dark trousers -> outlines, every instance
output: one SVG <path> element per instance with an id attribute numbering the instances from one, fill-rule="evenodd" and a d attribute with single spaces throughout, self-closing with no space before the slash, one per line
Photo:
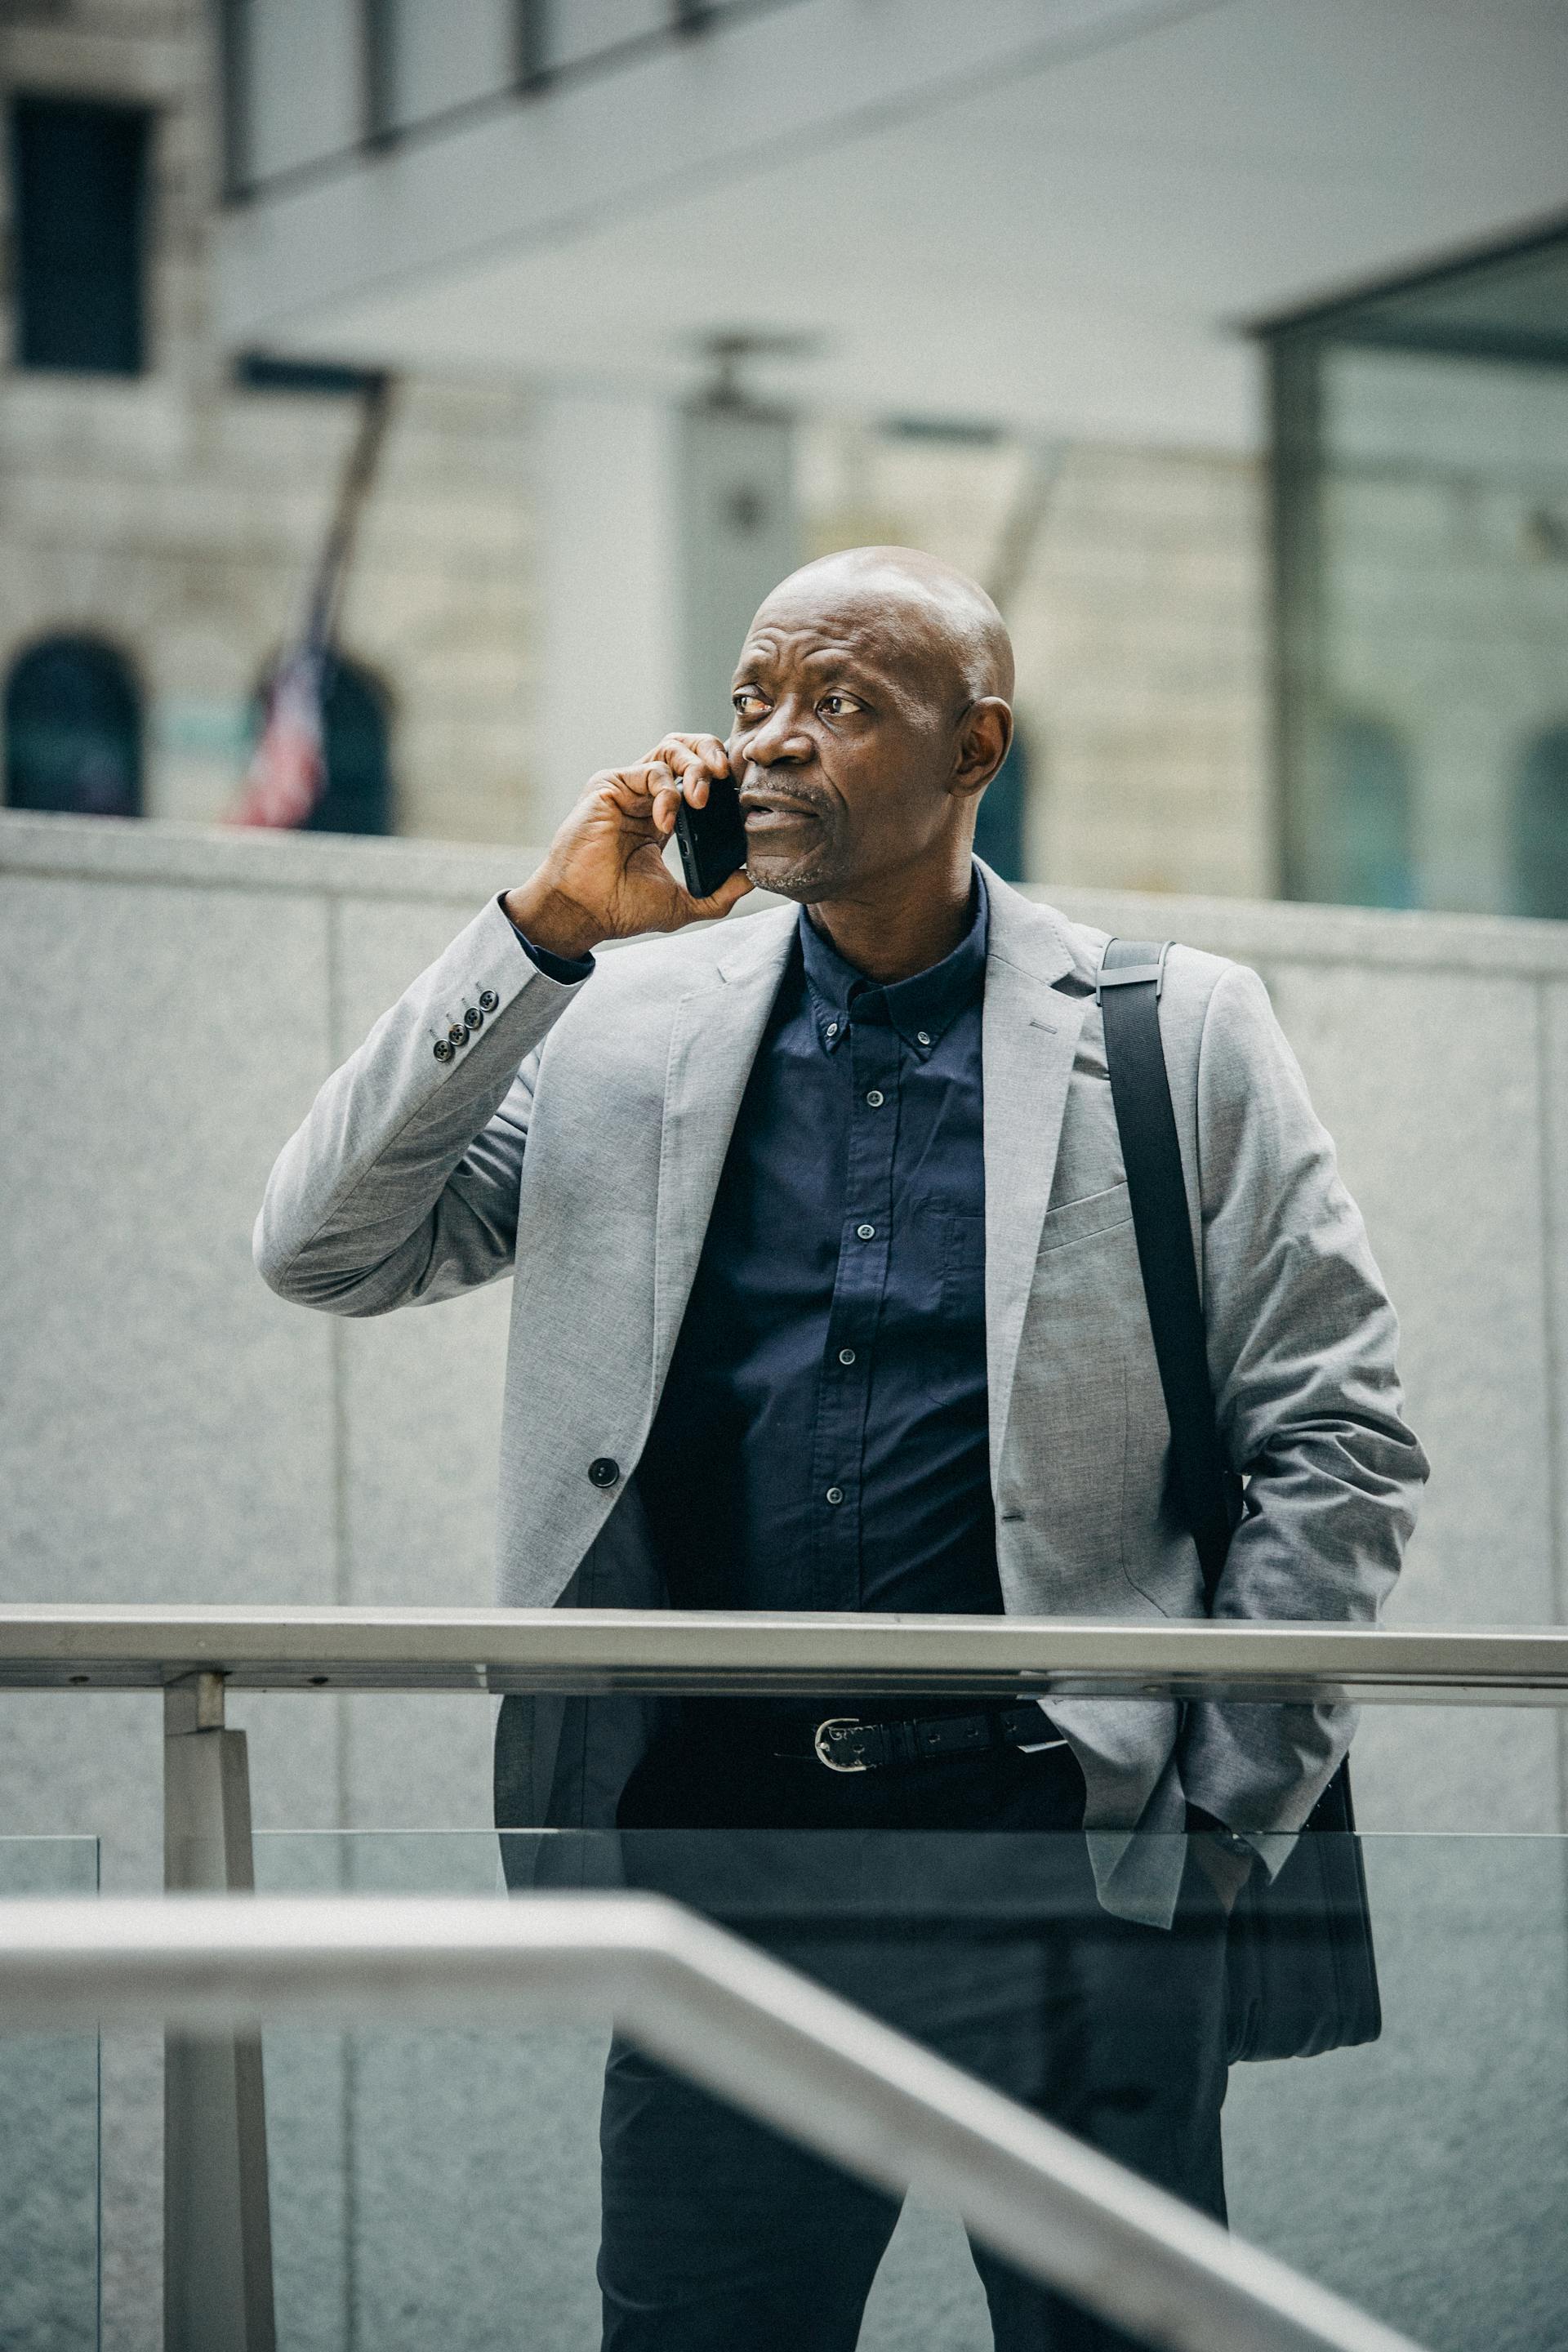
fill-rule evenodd
<path id="1" fill-rule="evenodd" d="M 765 1728 L 739 1710 L 712 1709 L 639 1767 L 620 1808 L 630 1877 L 692 1904 L 1218 2220 L 1226 2218 L 1218 2117 L 1224 2095 L 1224 1915 L 1203 1874 L 1189 1863 L 1175 1924 L 1168 1933 L 1116 1918 L 1099 1906 L 1081 1830 L 1083 1781 L 1066 1749 L 954 1758 L 852 1778 L 773 1758 Z M 898 2218 L 899 2205 L 617 2042 L 606 2068 L 602 2120 L 604 2347 L 613 2352 L 852 2352 L 875 2273 Z M 1129 2340 L 973 2246 L 999 2352 L 1110 2352 Z"/>

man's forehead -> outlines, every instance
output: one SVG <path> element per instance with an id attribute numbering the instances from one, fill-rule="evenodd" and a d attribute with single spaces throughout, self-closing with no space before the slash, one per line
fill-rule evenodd
<path id="1" fill-rule="evenodd" d="M 797 659 L 838 658 L 891 667 L 908 656 L 918 644 L 923 652 L 940 633 L 924 601 L 888 589 L 845 590 L 842 586 L 810 597 L 797 593 L 766 602 L 753 621 L 746 640 L 745 654 Z"/>
<path id="2" fill-rule="evenodd" d="M 875 659 L 879 642 L 885 642 L 886 635 L 867 625 L 848 624 L 837 616 L 815 619 L 763 618 L 760 614 L 749 632 L 743 655 L 817 662 Z"/>

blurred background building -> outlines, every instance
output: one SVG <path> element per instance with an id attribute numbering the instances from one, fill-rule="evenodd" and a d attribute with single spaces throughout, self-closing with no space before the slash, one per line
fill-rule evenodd
<path id="1" fill-rule="evenodd" d="M 9 0 L 3 47 L 10 218 L 9 364 L 0 381 L 0 638 L 9 803 L 204 821 L 235 806 L 269 667 L 288 637 L 374 382 L 393 375 L 389 426 L 363 499 L 325 698 L 328 787 L 312 826 L 491 842 L 539 840 L 592 768 L 638 753 L 668 724 L 723 726 L 729 663 L 757 594 L 800 555 L 879 537 L 931 547 L 979 574 L 1005 604 L 1020 648 L 1020 753 L 989 803 L 984 847 L 1020 878 L 1568 915 L 1568 248 L 1562 12 L 1548 0 L 1357 7 L 1349 0 L 1003 0 L 963 12 L 926 0 Z"/>

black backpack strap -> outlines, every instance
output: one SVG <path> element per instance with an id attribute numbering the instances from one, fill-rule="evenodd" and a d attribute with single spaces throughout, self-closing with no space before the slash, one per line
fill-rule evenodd
<path id="1" fill-rule="evenodd" d="M 1108 1067 L 1154 1348 L 1171 1429 L 1174 1472 L 1187 1522 L 1196 1543 L 1210 1607 L 1229 1549 L 1234 1485 L 1221 1449 L 1206 1356 L 1205 1326 L 1185 1187 L 1159 1020 L 1167 946 L 1113 939 L 1105 950 L 1096 991 L 1103 1019 Z"/>

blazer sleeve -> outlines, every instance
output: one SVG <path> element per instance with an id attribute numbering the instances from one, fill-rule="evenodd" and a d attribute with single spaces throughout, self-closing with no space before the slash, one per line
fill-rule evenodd
<path id="1" fill-rule="evenodd" d="M 541 1045 L 579 987 L 554 979 L 531 956 L 497 901 L 492 901 L 381 1019 L 354 1055 L 327 1082 L 272 1171 L 255 1230 L 255 1264 L 272 1290 L 291 1301 L 349 1316 L 368 1316 L 449 1297 L 511 1270 L 521 1178 Z M 451 1047 L 455 1029 L 468 1041 Z"/>
<path id="2" fill-rule="evenodd" d="M 1215 1617 L 1373 1622 L 1395 1580 L 1428 1464 L 1405 1420 L 1396 1368 L 1397 1324 L 1358 1211 L 1339 1176 L 1331 1140 L 1312 1110 L 1301 1073 L 1256 973 L 1230 965 L 1211 992 L 1198 1059 L 1197 1117 L 1203 1274 L 1210 1367 L 1224 1450 L 1246 1479 L 1246 1507 L 1214 1600 Z M 1275 1869 L 1348 1748 L 1356 1711 L 1323 1706 L 1243 1706 L 1202 1702 L 1187 1709 L 1180 1758 L 1187 1800 L 1247 1834 Z"/>

